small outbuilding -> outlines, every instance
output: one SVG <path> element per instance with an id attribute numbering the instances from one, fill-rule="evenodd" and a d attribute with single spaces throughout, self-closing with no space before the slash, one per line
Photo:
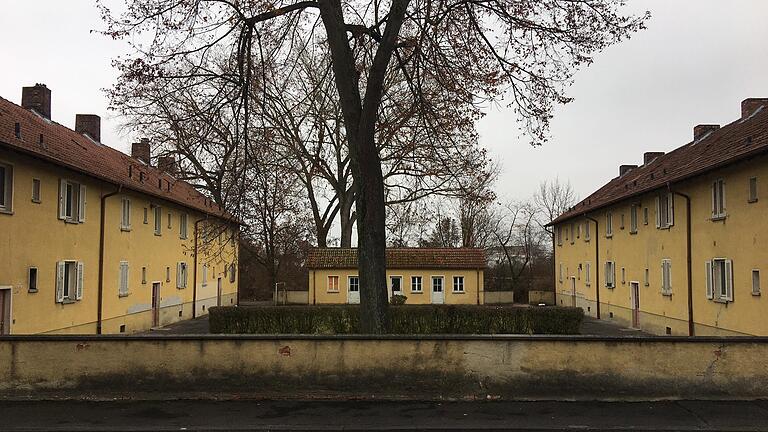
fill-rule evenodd
<path id="1" fill-rule="evenodd" d="M 399 295 L 406 296 L 406 304 L 484 304 L 484 271 L 486 264 L 484 250 L 477 248 L 387 248 L 386 253 L 387 269 L 386 273 L 389 296 Z M 308 304 L 355 304 L 360 302 L 360 292 L 363 287 L 358 276 L 358 248 L 315 248 L 310 250 L 307 259 L 309 295 Z"/>

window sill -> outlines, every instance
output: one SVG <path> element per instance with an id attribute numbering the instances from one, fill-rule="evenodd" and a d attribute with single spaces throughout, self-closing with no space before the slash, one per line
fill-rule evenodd
<path id="1" fill-rule="evenodd" d="M 464 294 L 467 292 L 463 291 L 452 291 L 453 294 Z"/>
<path id="2" fill-rule="evenodd" d="M 760 297 L 761 295 L 761 293 L 759 292 L 754 292 L 750 294 L 754 297 Z"/>
<path id="3" fill-rule="evenodd" d="M 76 300 L 66 298 L 60 302 L 59 303 L 63 305 L 73 304 L 77 302 Z"/>
<path id="4" fill-rule="evenodd" d="M 748 200 L 748 204 L 749 202 L 750 204 L 758 202 L 758 199 L 756 198 L 754 199 L 753 199 Z"/>
<path id="5" fill-rule="evenodd" d="M 14 214 L 13 210 L 4 209 L 0 209 L 0 214 L 12 215 Z"/>
<path id="6" fill-rule="evenodd" d="M 28 289 L 28 293 L 35 293 L 39 292 L 38 289 Z"/>
<path id="7" fill-rule="evenodd" d="M 35 204 L 41 204 L 42 202 L 43 201 L 39 200 L 32 199 L 31 202 Z"/>
<path id="8" fill-rule="evenodd" d="M 118 294 L 119 299 L 120 298 L 124 298 L 129 296 L 130 295 L 130 291 L 129 293 Z"/>
<path id="9" fill-rule="evenodd" d="M 712 222 L 723 221 L 727 218 L 727 215 L 719 215 L 717 216 L 712 216 L 710 219 Z"/>
<path id="10" fill-rule="evenodd" d="M 63 219 L 64 223 L 69 224 L 71 224 L 76 225 L 82 223 L 78 221 L 73 219 Z"/>
<path id="11" fill-rule="evenodd" d="M 411 294 L 423 294 L 423 291 L 411 291 Z"/>
<path id="12" fill-rule="evenodd" d="M 132 230 L 131 227 L 121 227 L 121 231 L 124 232 L 130 232 Z"/>
<path id="13" fill-rule="evenodd" d="M 160 233 L 155 232 L 154 235 L 155 236 L 159 237 L 163 235 Z"/>
<path id="14" fill-rule="evenodd" d="M 605 238 L 610 239 L 614 236 L 611 234 L 610 235 L 606 235 Z"/>
<path id="15" fill-rule="evenodd" d="M 716 298 L 715 298 L 711 300 L 716 303 L 724 304 L 728 305 L 727 304 L 731 302 L 729 301 L 724 299 Z"/>
<path id="16" fill-rule="evenodd" d="M 672 295 L 672 292 L 661 292 L 662 296 L 666 297 L 670 297 L 671 299 Z"/>
<path id="17" fill-rule="evenodd" d="M 634 235 L 638 234 L 638 231 L 636 230 L 632 231 L 631 229 L 629 232 L 630 235 Z"/>
<path id="18" fill-rule="evenodd" d="M 341 292 L 339 291 L 332 291 L 328 290 L 330 291 L 326 291 L 326 293 L 331 294 L 337 294 Z"/>

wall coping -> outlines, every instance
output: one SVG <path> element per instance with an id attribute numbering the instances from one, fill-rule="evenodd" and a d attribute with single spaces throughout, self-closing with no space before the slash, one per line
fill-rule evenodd
<path id="1" fill-rule="evenodd" d="M 627 344 L 650 343 L 751 343 L 768 344 L 768 337 L 762 336 L 611 336 L 585 335 L 522 335 L 518 334 L 472 335 L 373 335 L 358 334 L 338 335 L 289 334 L 214 334 L 192 335 L 170 334 L 112 335 L 12 335 L 0 336 L 0 342 L 90 341 L 97 342 L 144 341 L 260 341 L 371 341 L 488 341 L 509 342 L 513 341 L 542 342 L 560 341 L 565 342 L 606 342 Z"/>

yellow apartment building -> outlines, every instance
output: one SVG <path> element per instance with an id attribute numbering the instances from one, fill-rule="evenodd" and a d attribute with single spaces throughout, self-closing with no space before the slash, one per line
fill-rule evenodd
<path id="1" fill-rule="evenodd" d="M 205 314 L 210 306 L 237 303 L 238 224 L 191 186 L 175 177 L 177 164 L 171 157 L 159 158 L 157 166 L 151 166 L 150 143 L 145 140 L 133 145 L 131 157 L 100 143 L 100 118 L 94 115 L 77 115 L 75 131 L 51 121 L 51 92 L 43 84 L 23 88 L 21 107 L 0 97 L 0 334 L 63 333 L 132 333 Z"/>
<path id="2" fill-rule="evenodd" d="M 406 297 L 406 304 L 484 304 L 484 270 L 486 263 L 483 249 L 472 248 L 388 248 L 386 252 L 387 268 L 386 272 L 390 299 L 394 295 L 402 295 Z M 310 250 L 307 259 L 307 267 L 309 271 L 309 304 L 356 304 L 360 302 L 360 290 L 365 288 L 360 285 L 358 275 L 357 248 L 316 248 Z"/>
<path id="3" fill-rule="evenodd" d="M 666 154 L 659 152 L 644 153 L 643 165 L 621 165 L 618 176 L 550 223 L 555 229 L 555 285 L 558 305 L 581 306 L 587 315 L 641 329 L 656 334 L 687 335 L 768 335 L 768 320 L 763 319 L 768 309 L 768 299 L 762 298 L 762 270 L 768 270 L 768 197 L 762 184 L 768 177 L 768 99 L 747 99 L 742 102 L 740 118 L 725 126 L 700 124 L 693 129 L 693 141 Z"/>

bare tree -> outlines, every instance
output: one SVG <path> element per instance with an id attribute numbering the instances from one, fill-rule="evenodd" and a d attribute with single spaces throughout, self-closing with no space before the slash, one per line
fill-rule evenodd
<path id="1" fill-rule="evenodd" d="M 411 105 L 426 132 L 471 124 L 479 115 L 480 104 L 507 92 L 525 131 L 538 144 L 546 140 L 553 105 L 571 100 L 563 94 L 578 66 L 590 63 L 594 54 L 643 27 L 644 18 L 626 17 L 618 12 L 624 0 L 504 0 L 440 2 L 429 0 L 394 0 L 384 3 L 374 0 L 304 0 L 273 3 L 229 0 L 130 0 L 123 15 L 114 18 L 106 8 L 102 8 L 108 27 L 106 34 L 116 38 L 142 35 L 131 40 L 148 41 L 145 45 L 136 45 L 136 54 L 117 63 L 122 71 L 117 87 L 126 82 L 150 83 L 176 79 L 190 86 L 221 79 L 238 87 L 245 126 L 251 113 L 250 99 L 254 89 L 265 85 L 263 64 L 277 65 L 283 74 L 292 75 L 298 52 L 311 47 L 329 52 L 332 72 L 344 121 L 352 174 L 355 184 L 362 314 L 361 329 L 376 334 L 388 329 L 388 302 L 385 265 L 385 182 L 376 126 L 391 102 Z M 385 82 L 391 69 L 397 70 L 397 83 L 409 89 L 407 100 L 390 99 Z M 229 67 L 223 68 L 210 58 L 224 53 Z"/>
<path id="2" fill-rule="evenodd" d="M 551 240 L 553 235 L 552 231 L 545 228 L 545 225 L 555 219 L 574 205 L 578 199 L 576 194 L 569 182 L 563 183 L 557 178 L 553 180 L 540 183 L 538 191 L 534 194 L 533 203 L 538 213 L 537 221 L 542 229 L 544 229 L 549 235 Z"/>
<path id="3" fill-rule="evenodd" d="M 493 231 L 497 247 L 503 255 L 503 259 L 510 276 L 510 287 L 518 293 L 520 289 L 520 281 L 523 274 L 529 269 L 532 262 L 541 252 L 541 236 L 537 235 L 539 228 L 536 223 L 536 208 L 528 202 L 512 202 L 502 206 Z"/>

